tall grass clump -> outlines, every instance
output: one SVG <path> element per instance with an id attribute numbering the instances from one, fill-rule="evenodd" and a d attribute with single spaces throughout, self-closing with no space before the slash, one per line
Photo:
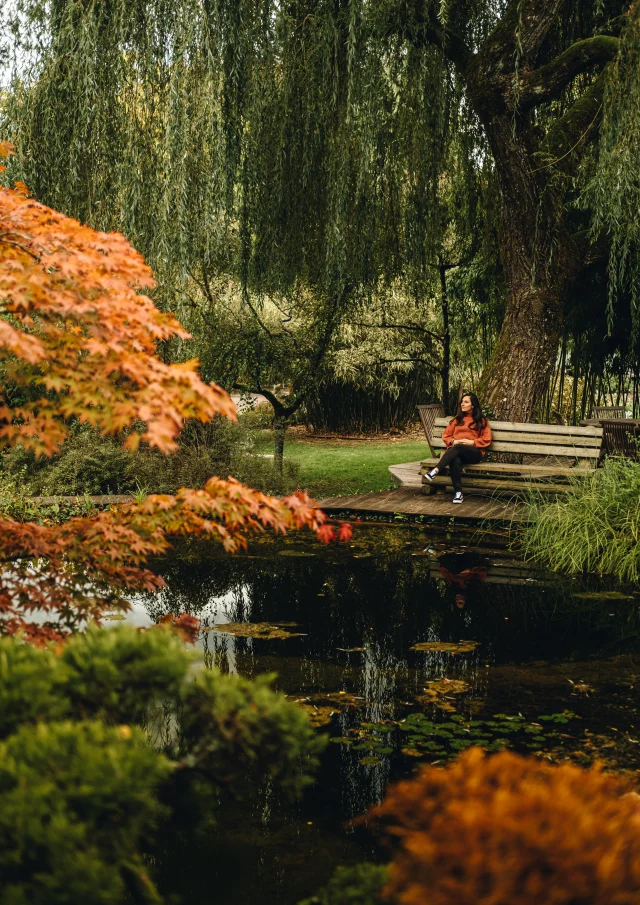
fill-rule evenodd
<path id="1" fill-rule="evenodd" d="M 595 572 L 609 574 L 624 583 L 640 583 L 640 463 L 618 458 L 609 458 L 603 467 L 584 479 L 573 479 L 567 493 L 553 501 L 546 501 L 538 495 L 530 497 L 527 503 L 527 519 L 518 536 L 526 559 L 549 566 L 554 570 L 572 574 Z"/>

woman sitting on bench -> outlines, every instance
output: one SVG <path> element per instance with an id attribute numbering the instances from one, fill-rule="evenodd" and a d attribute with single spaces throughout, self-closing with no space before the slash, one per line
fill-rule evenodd
<path id="1" fill-rule="evenodd" d="M 477 396 L 472 393 L 465 393 L 462 397 L 458 413 L 452 420 L 442 434 L 442 438 L 447 448 L 440 458 L 439 465 L 426 474 L 426 479 L 431 482 L 443 469 L 448 467 L 454 490 L 453 503 L 463 503 L 462 478 L 462 464 L 479 464 L 484 454 L 484 450 L 492 443 L 492 432 L 488 421 L 483 415 Z"/>

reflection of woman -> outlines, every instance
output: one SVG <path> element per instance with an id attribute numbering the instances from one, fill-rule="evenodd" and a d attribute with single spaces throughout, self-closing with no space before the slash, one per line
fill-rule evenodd
<path id="1" fill-rule="evenodd" d="M 481 562 L 476 554 L 459 554 L 449 553 L 438 557 L 438 571 L 448 584 L 452 585 L 455 591 L 455 598 L 456 606 L 460 609 L 464 609 L 470 591 L 480 586 L 487 578 L 487 566 Z"/>
<path id="2" fill-rule="evenodd" d="M 472 393 L 466 393 L 462 397 L 458 413 L 449 424 L 443 433 L 442 438 L 447 448 L 440 458 L 438 466 L 433 468 L 426 476 L 427 481 L 431 481 L 444 469 L 448 467 L 454 489 L 453 503 L 463 503 L 462 478 L 462 464 L 479 464 L 484 454 L 484 450 L 492 443 L 492 435 L 489 423 L 483 415 L 477 396 Z"/>

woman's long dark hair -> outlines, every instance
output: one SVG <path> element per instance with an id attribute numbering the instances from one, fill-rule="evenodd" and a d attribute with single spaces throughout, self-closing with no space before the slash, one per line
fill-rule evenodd
<path id="1" fill-rule="evenodd" d="M 473 393 L 469 392 L 464 392 L 460 398 L 460 404 L 465 397 L 471 398 L 472 408 L 471 412 L 473 420 L 471 426 L 479 433 L 487 424 L 487 420 L 484 416 L 477 396 Z M 457 414 L 454 419 L 458 424 L 462 424 L 465 414 L 459 405 Z"/>

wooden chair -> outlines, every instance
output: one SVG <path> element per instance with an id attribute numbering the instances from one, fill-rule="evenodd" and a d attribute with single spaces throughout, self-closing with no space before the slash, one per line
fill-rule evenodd
<path id="1" fill-rule="evenodd" d="M 485 459 L 480 464 L 464 466 L 463 489 L 465 493 L 492 493 L 504 491 L 514 494 L 525 492 L 532 488 L 548 493 L 561 493 L 566 491 L 571 478 L 589 475 L 596 466 L 601 453 L 603 428 L 599 426 L 576 427 L 560 425 L 507 422 L 491 422 L 493 441 Z M 443 489 L 450 485 L 450 477 L 438 475 L 432 483 L 426 481 L 424 475 L 439 462 L 435 457 L 420 462 L 423 482 L 431 492 L 439 487 Z M 436 450 L 444 450 L 442 434 L 451 419 L 438 417 L 435 421 L 430 446 Z M 499 453 L 501 459 L 511 458 L 516 461 L 491 461 L 491 453 Z"/>
<path id="2" fill-rule="evenodd" d="M 602 419 L 610 420 L 608 419 L 624 419 L 626 416 L 626 409 L 622 406 L 594 406 L 592 418 L 603 420 Z"/>
<path id="3" fill-rule="evenodd" d="M 640 424 L 635 422 L 627 423 L 629 419 L 622 419 L 617 417 L 613 419 L 601 420 L 603 431 L 602 453 L 606 456 L 617 456 L 631 459 L 636 461 L 640 461 Z"/>
<path id="4" fill-rule="evenodd" d="M 432 437 L 433 428 L 436 418 L 444 416 L 444 410 L 442 404 L 432 404 L 418 405 L 417 408 L 422 425 L 425 432 L 426 438 L 430 446 Z"/>

